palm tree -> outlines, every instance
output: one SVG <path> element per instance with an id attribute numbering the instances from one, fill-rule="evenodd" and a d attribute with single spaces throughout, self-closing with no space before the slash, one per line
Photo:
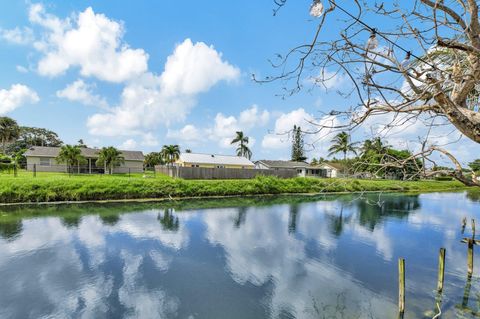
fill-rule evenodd
<path id="1" fill-rule="evenodd" d="M 68 173 L 72 173 L 72 170 L 73 166 L 77 165 L 78 173 L 80 169 L 80 164 L 84 163 L 86 162 L 86 158 L 81 154 L 81 148 L 77 146 L 67 145 L 65 145 L 61 147 L 59 154 L 55 160 L 59 163 L 64 163 L 67 165 Z"/>
<path id="2" fill-rule="evenodd" d="M 99 157 L 96 162 L 96 165 L 99 166 L 103 165 L 104 167 L 105 173 L 108 171 L 108 173 L 112 175 L 114 167 L 117 167 L 124 163 L 124 157 L 122 156 L 122 152 L 112 146 L 109 147 L 104 147 L 100 150 L 99 155 Z"/>
<path id="3" fill-rule="evenodd" d="M 350 140 L 350 135 L 346 132 L 344 131 L 339 133 L 333 138 L 331 142 L 333 143 L 331 147 L 329 149 L 329 156 L 331 156 L 338 153 L 343 153 L 344 155 L 344 160 L 346 160 L 346 157 L 348 152 L 352 152 L 356 154 L 356 144 L 358 143 L 351 143 Z"/>
<path id="4" fill-rule="evenodd" d="M 16 121 L 11 118 L 7 117 L 0 117 L 0 140 L 2 144 L 2 151 L 4 155 L 6 152 L 6 144 L 18 138 L 20 134 L 20 128 L 17 123 Z"/>
<path id="5" fill-rule="evenodd" d="M 165 162 L 168 163 L 173 166 L 174 162 L 179 159 L 180 153 L 180 147 L 177 145 L 164 145 L 161 152 Z"/>
<path id="6" fill-rule="evenodd" d="M 380 154 L 382 155 L 386 153 L 387 149 L 391 147 L 390 145 L 384 144 L 381 138 L 377 137 L 372 140 L 365 140 L 361 148 L 361 151 L 362 155 L 367 153 L 372 150 L 375 154 Z"/>
<path id="7" fill-rule="evenodd" d="M 241 131 L 237 131 L 236 134 L 235 138 L 231 141 L 231 144 L 235 144 L 237 143 L 239 144 L 236 150 L 237 154 L 237 156 L 240 156 L 245 157 L 249 159 L 251 158 L 252 154 L 251 150 L 249 149 L 247 145 L 249 142 L 249 137 L 245 136 L 243 132 Z"/>

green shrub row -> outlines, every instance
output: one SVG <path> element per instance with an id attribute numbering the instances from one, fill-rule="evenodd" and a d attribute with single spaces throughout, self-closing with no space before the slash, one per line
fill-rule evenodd
<path id="1" fill-rule="evenodd" d="M 326 179 L 301 178 L 281 179 L 270 177 L 259 177 L 249 180 L 187 180 L 163 178 L 132 178 L 100 176 L 96 177 L 87 176 L 32 178 L 4 178 L 0 177 L 0 202 L 5 203 L 103 200 L 162 198 L 168 198 L 222 196 L 297 193 L 322 193 L 345 192 L 374 191 L 429 191 L 465 188 L 461 183 L 454 181 L 398 181 L 376 180 Z"/>

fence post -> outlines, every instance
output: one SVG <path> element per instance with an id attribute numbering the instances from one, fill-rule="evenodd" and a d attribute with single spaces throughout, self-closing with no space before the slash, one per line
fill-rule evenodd
<path id="1" fill-rule="evenodd" d="M 403 314 L 405 309 L 405 259 L 403 258 L 399 258 L 398 263 L 398 273 L 399 293 L 399 298 L 398 302 L 399 312 L 401 314 Z"/>
<path id="2" fill-rule="evenodd" d="M 446 249 L 444 248 L 440 248 L 439 255 L 438 277 L 437 286 L 437 290 L 439 293 L 442 292 L 444 283 L 445 262 L 445 255 Z"/>
<path id="3" fill-rule="evenodd" d="M 18 164 L 14 163 L 14 177 L 17 177 L 17 165 Z"/>
<path id="4" fill-rule="evenodd" d="M 33 177 L 36 177 L 36 164 L 33 164 Z"/>
<path id="5" fill-rule="evenodd" d="M 131 169 L 129 167 L 128 169 L 128 177 L 130 178 L 131 173 Z"/>

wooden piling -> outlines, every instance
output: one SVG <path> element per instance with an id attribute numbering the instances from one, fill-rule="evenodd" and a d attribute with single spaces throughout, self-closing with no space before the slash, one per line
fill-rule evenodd
<path id="1" fill-rule="evenodd" d="M 437 290 L 438 292 L 442 292 L 444 283 L 445 265 L 445 257 L 446 249 L 444 248 L 440 248 L 439 255 L 438 273 Z"/>
<path id="2" fill-rule="evenodd" d="M 398 272 L 399 292 L 399 298 L 398 302 L 399 312 L 401 314 L 403 314 L 405 309 L 405 259 L 403 258 L 399 258 L 398 263 Z"/>
<path id="3" fill-rule="evenodd" d="M 468 239 L 468 245 L 467 264 L 468 274 L 470 277 L 473 273 L 473 262 L 474 250 L 473 252 L 474 246 L 474 239 Z"/>
<path id="4" fill-rule="evenodd" d="M 472 233 L 474 238 L 475 234 L 475 219 L 473 219 L 471 220 L 472 224 L 471 226 L 472 228 Z"/>

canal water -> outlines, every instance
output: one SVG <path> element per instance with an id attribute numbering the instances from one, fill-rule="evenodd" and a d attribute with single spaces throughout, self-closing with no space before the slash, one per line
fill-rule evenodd
<path id="1" fill-rule="evenodd" d="M 461 218 L 477 218 L 480 232 L 480 193 L 460 192 L 456 193 L 400 194 L 381 194 L 314 197 L 282 197 L 181 201 L 151 203 L 60 205 L 29 207 L 0 207 L 0 318 L 183 318 L 187 319 L 322 318 L 397 318 L 398 283 L 397 270 L 398 257 L 406 260 L 406 318 L 431 318 L 438 312 L 436 304 L 441 306 L 443 318 L 477 318 L 480 307 L 480 249 L 474 258 L 475 267 L 472 278 L 467 277 L 467 245 L 461 242 L 462 238 L 471 236 L 470 222 L 462 235 Z M 440 247 L 446 248 L 445 288 L 441 297 L 436 294 L 438 255 Z"/>

